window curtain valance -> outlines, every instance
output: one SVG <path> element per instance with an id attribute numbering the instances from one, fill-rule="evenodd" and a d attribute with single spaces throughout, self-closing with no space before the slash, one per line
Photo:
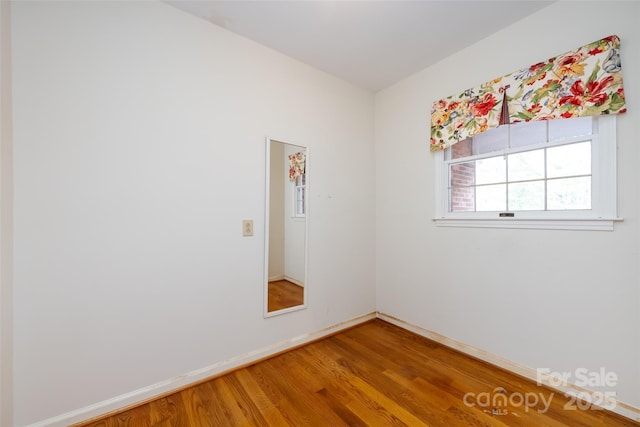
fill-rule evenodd
<path id="1" fill-rule="evenodd" d="M 301 152 L 297 152 L 288 156 L 289 162 L 289 178 L 292 183 L 301 175 L 305 173 L 305 168 L 306 158 L 305 153 Z"/>
<path id="2" fill-rule="evenodd" d="M 618 36 L 612 35 L 569 52 L 520 70 L 435 102 L 432 107 L 431 122 L 431 151 L 442 150 L 460 141 L 500 125 L 525 121 L 532 121 L 622 113 L 626 111 L 619 53 L 620 40 Z"/>

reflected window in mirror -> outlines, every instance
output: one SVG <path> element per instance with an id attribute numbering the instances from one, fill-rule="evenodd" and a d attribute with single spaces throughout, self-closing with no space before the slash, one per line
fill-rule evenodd
<path id="1" fill-rule="evenodd" d="M 306 209 L 305 206 L 306 180 L 306 174 L 304 173 L 297 177 L 294 183 L 294 207 L 293 216 L 299 218 L 304 218 Z"/>

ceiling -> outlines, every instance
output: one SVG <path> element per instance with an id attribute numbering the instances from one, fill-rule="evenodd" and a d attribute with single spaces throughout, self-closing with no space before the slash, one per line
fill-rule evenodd
<path id="1" fill-rule="evenodd" d="M 450 55 L 549 5 L 552 1 L 505 0 L 491 1 L 478 0 L 472 1 L 451 0 L 445 1 L 392 1 L 243 1 L 217 1 L 165 0 L 171 5 L 285 54 L 307 64 L 372 91 L 377 91 L 437 62 Z"/>

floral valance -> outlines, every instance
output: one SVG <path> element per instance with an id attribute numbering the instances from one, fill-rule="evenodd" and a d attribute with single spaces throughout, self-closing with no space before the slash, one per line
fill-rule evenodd
<path id="1" fill-rule="evenodd" d="M 305 153 L 301 152 L 297 152 L 288 156 L 289 162 L 289 177 L 290 181 L 294 182 L 299 176 L 305 173 L 305 168 L 306 158 Z"/>
<path id="2" fill-rule="evenodd" d="M 434 102 L 431 117 L 431 151 L 442 150 L 460 141 L 500 125 L 510 123 L 622 113 L 626 111 L 619 53 L 620 40 L 618 36 L 612 35 L 569 52 L 501 77 L 447 98 Z"/>

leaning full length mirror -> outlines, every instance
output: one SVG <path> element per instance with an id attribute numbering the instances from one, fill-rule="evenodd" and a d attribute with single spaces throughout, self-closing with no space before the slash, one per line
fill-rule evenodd
<path id="1" fill-rule="evenodd" d="M 290 312 L 306 307 L 306 260 L 308 211 L 307 207 L 308 193 L 307 181 L 308 161 L 308 151 L 306 147 L 281 142 L 268 138 L 266 142 L 266 213 L 265 266 L 265 291 L 264 314 L 268 316 Z"/>

